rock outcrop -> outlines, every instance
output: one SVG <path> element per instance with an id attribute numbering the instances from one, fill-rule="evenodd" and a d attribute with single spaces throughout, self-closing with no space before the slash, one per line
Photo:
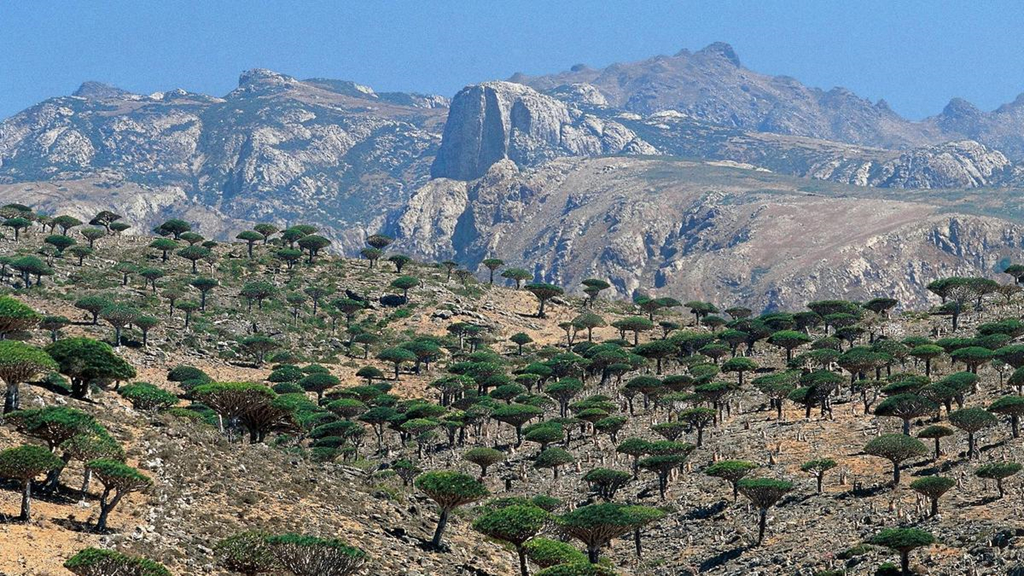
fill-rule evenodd
<path id="1" fill-rule="evenodd" d="M 831 157 L 821 158 L 807 168 L 800 176 L 867 187 L 911 189 L 970 188 L 997 186 L 1007 183 L 1013 176 L 1013 164 L 999 151 L 991 150 L 977 142 L 966 140 L 909 150 L 898 155 L 885 153 L 876 155 L 857 153 L 845 155 L 840 152 Z"/>
<path id="2" fill-rule="evenodd" d="M 491 165 L 503 159 L 509 159 L 521 166 L 532 166 L 560 156 L 593 156 L 607 154 L 653 154 L 657 151 L 619 123 L 585 114 L 566 103 L 522 85 L 505 82 L 491 82 L 464 88 L 453 99 L 440 149 L 431 169 L 432 177 L 468 180 L 482 177 Z"/>

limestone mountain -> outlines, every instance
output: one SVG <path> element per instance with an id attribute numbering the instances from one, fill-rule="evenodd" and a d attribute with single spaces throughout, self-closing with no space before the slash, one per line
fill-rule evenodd
<path id="1" fill-rule="evenodd" d="M 432 176 L 468 180 L 481 177 L 497 160 L 510 159 L 521 167 L 538 165 L 556 156 L 592 156 L 604 154 L 661 154 L 748 164 L 782 173 L 865 186 L 904 188 L 933 188 L 994 186 L 1013 182 L 1014 170 L 1006 154 L 978 141 L 992 132 L 982 128 L 986 115 L 945 113 L 945 120 L 905 121 L 882 102 L 873 104 L 841 88 L 825 91 L 804 86 L 792 78 L 762 75 L 742 67 L 731 46 L 715 44 L 695 53 L 683 51 L 672 57 L 657 57 L 637 63 L 615 64 L 599 71 L 582 65 L 564 73 L 535 77 L 516 74 L 506 83 L 495 82 L 467 87 L 454 97 L 440 150 L 431 170 Z M 540 93 L 514 85 L 534 87 Z M 1006 137 L 994 141 L 1006 145 Z"/>
<path id="2" fill-rule="evenodd" d="M 920 122 L 909 121 L 892 110 L 884 100 L 873 103 L 841 87 L 825 90 L 807 86 L 792 77 L 765 75 L 745 68 L 731 45 L 719 42 L 692 53 L 685 49 L 672 56 L 658 56 L 638 62 L 613 64 L 599 70 L 579 64 L 564 72 L 539 76 L 513 75 L 510 80 L 528 85 L 542 92 L 555 94 L 571 92 L 592 94 L 590 101 L 645 117 L 670 110 L 692 120 L 747 131 L 799 136 L 865 146 L 902 149 L 957 140 L 970 139 L 1000 150 L 1015 162 L 1024 159 L 1024 94 L 991 112 L 984 112 L 962 99 L 954 98 L 940 114 Z"/>
<path id="3" fill-rule="evenodd" d="M 317 79 L 302 81 L 267 70 L 251 70 L 241 75 L 237 89 L 221 98 L 175 90 L 143 96 L 87 81 L 74 95 L 49 99 L 0 123 L 0 179 L 7 197 L 19 197 L 36 204 L 24 183 L 57 181 L 88 196 L 101 193 L 97 189 L 125 187 L 134 195 L 174 198 L 168 203 L 158 202 L 160 209 L 185 209 L 192 205 L 219 212 L 225 219 L 252 220 L 271 218 L 285 223 L 301 217 L 333 228 L 344 243 L 343 230 L 353 230 L 353 244 L 362 240 L 358 228 L 379 225 L 387 211 L 401 207 L 413 190 L 429 178 L 429 166 L 439 145 L 448 100 L 443 97 L 377 92 L 354 83 Z M 114 207 L 134 213 L 124 197 Z M 74 208 L 70 198 L 62 198 L 61 209 Z M 146 221 L 156 215 L 139 213 Z"/>
<path id="4" fill-rule="evenodd" d="M 594 87 L 611 107 L 646 116 L 672 109 L 692 119 L 743 130 L 800 136 L 880 147 L 910 147 L 936 141 L 942 137 L 935 127 L 908 122 L 890 109 L 884 101 L 872 103 L 843 88 L 824 90 L 808 87 L 791 77 L 760 74 L 744 67 L 732 47 L 724 43 L 714 43 L 694 53 L 684 49 L 673 56 L 658 56 L 639 62 L 614 64 L 597 70 L 580 64 L 565 72 L 535 77 L 517 74 L 510 80 L 529 85 L 541 91 L 556 90 L 565 85 L 584 84 Z"/>

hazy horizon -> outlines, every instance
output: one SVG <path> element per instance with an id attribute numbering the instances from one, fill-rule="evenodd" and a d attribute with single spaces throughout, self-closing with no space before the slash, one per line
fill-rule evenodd
<path id="1" fill-rule="evenodd" d="M 352 80 L 382 91 L 426 92 L 451 96 L 465 84 L 509 77 L 512 73 L 543 74 L 564 70 L 579 62 L 595 67 L 699 48 L 716 41 L 731 43 L 745 66 L 761 73 L 791 75 L 806 84 L 824 89 L 841 86 L 871 100 L 885 99 L 895 111 L 913 120 L 939 113 L 951 97 L 961 97 L 988 111 L 1024 92 L 1024 55 L 1017 30 L 1024 8 L 1017 3 L 994 2 L 972 7 L 958 4 L 862 2 L 855 6 L 833 6 L 812 2 L 768 2 L 757 5 L 739 2 L 649 2 L 640 7 L 627 3 L 562 2 L 552 6 L 533 2 L 473 3 L 402 1 L 345 6 L 321 2 L 296 4 L 220 2 L 210 5 L 187 2 L 137 3 L 120 0 L 99 6 L 84 2 L 6 4 L 0 10 L 0 119 L 50 97 L 71 94 L 83 81 L 96 80 L 141 94 L 178 88 L 221 96 L 234 88 L 240 71 L 261 66 L 301 78 L 318 77 Z"/>

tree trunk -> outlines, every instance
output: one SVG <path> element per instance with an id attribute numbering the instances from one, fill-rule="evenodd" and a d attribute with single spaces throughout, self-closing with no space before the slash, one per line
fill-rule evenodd
<path id="1" fill-rule="evenodd" d="M 449 511 L 446 509 L 441 509 L 439 519 L 432 541 L 432 545 L 435 547 L 441 547 L 442 538 L 448 519 Z"/>
<path id="2" fill-rule="evenodd" d="M 757 545 L 760 546 L 763 540 L 764 535 L 766 527 L 767 515 L 767 509 L 761 509 L 759 512 L 759 529 L 758 536 Z"/>
<path id="3" fill-rule="evenodd" d="M 521 576 L 529 576 L 529 569 L 525 549 L 521 546 L 517 547 L 517 552 L 519 560 L 520 568 L 520 572 Z"/>
<path id="4" fill-rule="evenodd" d="M 898 486 L 900 482 L 900 464 L 895 462 L 893 464 L 893 485 Z"/>
<path id="5" fill-rule="evenodd" d="M 30 519 L 31 509 L 31 479 L 23 481 L 23 490 L 21 508 L 19 519 L 26 522 Z"/>
<path id="6" fill-rule="evenodd" d="M 83 483 L 80 492 L 80 499 L 83 503 L 86 501 L 89 487 L 91 480 L 92 469 L 86 468 L 84 472 L 83 479 Z"/>
<path id="7" fill-rule="evenodd" d="M 20 404 L 20 384 L 16 382 L 12 383 L 8 383 L 7 385 L 3 410 L 3 414 L 7 414 L 18 409 Z"/>

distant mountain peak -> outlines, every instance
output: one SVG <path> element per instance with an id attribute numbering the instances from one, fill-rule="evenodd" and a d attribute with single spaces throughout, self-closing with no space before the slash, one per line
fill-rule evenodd
<path id="1" fill-rule="evenodd" d="M 696 53 L 697 55 L 712 56 L 718 56 L 723 58 L 737 67 L 742 65 L 734 49 L 730 44 L 723 42 L 713 42 Z"/>
<path id="2" fill-rule="evenodd" d="M 240 88 L 252 88 L 264 86 L 285 86 L 296 81 L 294 78 L 268 69 L 260 68 L 255 68 L 241 72 L 238 84 Z"/>
<path id="3" fill-rule="evenodd" d="M 973 104 L 963 98 L 955 97 L 946 105 L 941 114 L 948 117 L 950 116 L 954 117 L 977 116 L 982 112 Z"/>
<path id="4" fill-rule="evenodd" d="M 360 98 L 375 99 L 379 97 L 371 87 L 347 80 L 340 80 L 321 78 L 311 78 L 302 81 L 337 93 Z"/>
<path id="5" fill-rule="evenodd" d="M 80 86 L 72 95 L 79 97 L 91 99 L 108 99 L 123 98 L 129 96 L 134 96 L 134 94 L 114 86 L 104 83 L 96 81 L 85 81 Z"/>

